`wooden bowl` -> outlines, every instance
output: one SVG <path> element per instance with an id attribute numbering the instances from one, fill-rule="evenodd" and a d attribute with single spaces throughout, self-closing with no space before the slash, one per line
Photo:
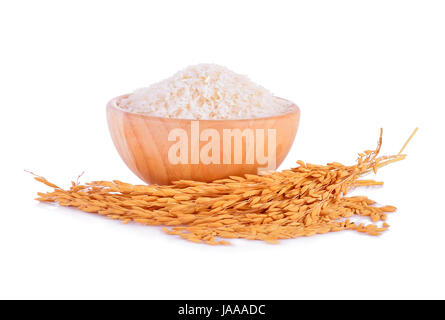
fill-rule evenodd
<path id="1" fill-rule="evenodd" d="M 140 178 L 148 184 L 169 184 L 174 181 L 180 180 L 211 181 L 231 176 L 241 176 L 245 174 L 257 174 L 259 168 L 264 168 L 268 166 L 257 157 L 257 150 L 261 150 L 261 131 L 264 132 L 264 155 L 268 156 L 269 160 L 273 158 L 270 154 L 275 150 L 275 163 L 277 168 L 281 163 L 291 148 L 299 125 L 300 111 L 296 104 L 291 105 L 288 113 L 262 118 L 231 120 L 199 120 L 164 118 L 129 112 L 118 107 L 118 101 L 128 95 L 124 95 L 113 99 L 107 104 L 107 119 L 112 139 L 121 157 L 129 168 Z M 197 124 L 201 133 L 207 129 L 213 129 L 213 135 L 218 131 L 220 149 L 218 158 L 216 146 L 208 155 L 215 155 L 214 162 L 207 164 L 203 163 L 202 158 L 196 154 L 196 150 L 200 150 L 212 140 L 218 145 L 216 137 L 203 141 L 196 139 L 196 128 Z M 178 156 L 180 152 L 175 153 L 171 149 L 179 140 L 170 142 L 168 138 L 174 129 L 188 135 L 188 158 L 184 163 L 173 164 L 168 154 Z M 233 129 L 247 130 L 254 135 L 254 152 L 251 144 L 246 144 L 247 138 L 242 138 L 239 145 L 235 146 L 235 138 L 230 139 L 231 143 L 227 144 L 229 140 L 224 134 Z M 268 146 L 273 144 L 273 129 L 275 129 L 276 139 L 275 148 Z M 234 159 L 238 150 L 238 159 Z M 252 163 L 252 153 L 254 153 L 254 160 Z M 240 164 L 240 154 L 243 158 Z M 242 143 L 242 150 L 239 149 Z"/>

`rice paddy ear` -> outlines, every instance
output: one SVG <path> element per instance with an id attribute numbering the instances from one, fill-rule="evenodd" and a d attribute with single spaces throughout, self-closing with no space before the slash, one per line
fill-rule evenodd
<path id="1" fill-rule="evenodd" d="M 260 240 L 273 244 L 280 240 L 347 230 L 352 230 L 370 235 L 378 236 L 390 226 L 385 222 L 387 214 L 396 210 L 393 206 L 375 206 L 375 201 L 363 196 L 346 197 L 347 192 L 352 188 L 375 186 L 384 184 L 373 180 L 358 179 L 368 173 L 389 164 L 405 159 L 405 155 L 400 154 L 417 131 L 416 128 L 397 155 L 385 156 L 378 156 L 382 142 L 381 134 L 376 150 L 365 150 L 355 165 L 347 166 L 337 162 L 333 162 L 326 165 L 318 165 L 298 161 L 298 167 L 280 172 L 274 172 L 267 175 L 248 175 L 217 180 L 210 183 L 182 180 L 170 185 L 134 185 L 118 181 L 95 181 L 84 185 L 73 183 L 69 189 L 65 190 L 37 175 L 36 180 L 55 189 L 51 192 L 39 193 L 37 200 L 44 202 L 55 202 L 62 206 L 70 206 L 86 212 L 98 214 L 127 223 L 134 222 L 146 225 L 163 226 L 166 233 L 177 236 L 192 242 L 213 245 L 229 245 L 224 239 L 241 238 L 251 240 Z M 368 224 L 350 222 L 349 217 L 364 217 L 370 220 Z"/>

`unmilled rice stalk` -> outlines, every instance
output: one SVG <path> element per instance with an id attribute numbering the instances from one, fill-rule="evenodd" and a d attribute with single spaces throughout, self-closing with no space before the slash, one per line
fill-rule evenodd
<path id="1" fill-rule="evenodd" d="M 225 245 L 230 243 L 221 239 L 241 238 L 276 243 L 280 240 L 346 230 L 351 230 L 378 236 L 390 226 L 384 222 L 388 213 L 397 210 L 392 206 L 375 206 L 375 202 L 364 196 L 345 196 L 351 189 L 364 186 L 383 185 L 381 181 L 357 179 L 388 164 L 405 159 L 406 155 L 402 153 L 406 145 L 418 129 L 416 129 L 397 155 L 378 157 L 382 142 L 382 129 L 376 150 L 360 152 L 356 165 L 348 166 L 335 162 L 324 165 L 318 165 L 297 161 L 298 167 L 292 169 L 260 176 L 247 174 L 243 177 L 230 177 L 209 183 L 181 180 L 169 185 L 134 185 L 117 181 L 96 181 L 82 185 L 72 182 L 70 189 L 65 190 L 38 176 L 34 179 L 54 188 L 54 192 L 38 193 L 37 201 L 46 202 L 55 202 L 62 206 L 76 207 L 80 210 L 122 220 L 125 224 L 132 221 L 146 225 L 162 225 L 165 232 L 172 235 L 177 235 L 189 241 L 214 245 Z M 350 222 L 349 218 L 354 216 L 366 216 L 372 221 L 368 224 Z"/>

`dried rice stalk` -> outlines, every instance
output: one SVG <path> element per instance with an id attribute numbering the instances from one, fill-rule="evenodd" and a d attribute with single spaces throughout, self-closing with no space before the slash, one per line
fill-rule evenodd
<path id="1" fill-rule="evenodd" d="M 230 243 L 221 239 L 239 238 L 277 243 L 278 240 L 345 230 L 351 230 L 378 236 L 390 226 L 385 223 L 378 227 L 377 222 L 386 220 L 387 213 L 397 210 L 392 206 L 375 206 L 375 202 L 364 196 L 345 196 L 351 189 L 364 186 L 383 185 L 382 181 L 357 179 L 388 164 L 405 159 L 406 155 L 402 154 L 406 144 L 397 155 L 378 157 L 382 142 L 382 129 L 377 148 L 360 153 L 355 165 L 348 166 L 335 162 L 323 166 L 297 161 L 298 167 L 292 169 L 261 176 L 248 174 L 243 177 L 231 177 L 207 183 L 183 180 L 175 182 L 171 185 L 133 185 L 117 181 L 96 181 L 82 185 L 73 182 L 70 189 L 65 190 L 49 182 L 40 176 L 35 176 L 36 180 L 54 188 L 54 192 L 38 193 L 38 202 L 55 202 L 63 206 L 76 207 L 82 211 L 99 214 L 128 223 L 133 221 L 145 225 L 162 225 L 165 232 L 193 242 L 215 245 L 226 245 Z M 366 216 L 372 221 L 368 224 L 354 223 L 347 219 L 354 216 Z"/>

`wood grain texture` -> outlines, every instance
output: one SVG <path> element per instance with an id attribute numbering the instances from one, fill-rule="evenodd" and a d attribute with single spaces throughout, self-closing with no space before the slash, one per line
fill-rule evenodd
<path id="1" fill-rule="evenodd" d="M 190 129 L 192 120 L 186 119 L 179 119 L 163 118 L 128 112 L 117 107 L 116 102 L 124 96 L 120 96 L 110 101 L 107 105 L 107 119 L 112 139 L 121 157 L 130 169 L 140 178 L 148 184 L 169 184 L 173 181 L 182 179 L 208 182 L 233 175 L 239 176 L 247 173 L 256 174 L 259 167 L 265 167 L 256 163 L 252 164 L 245 164 L 246 148 L 243 138 L 243 164 L 171 164 L 168 158 L 168 150 L 176 141 L 168 141 L 168 136 L 171 130 L 178 128 L 185 129 L 190 139 L 191 135 Z M 300 111 L 296 105 L 292 105 L 289 113 L 265 118 L 234 120 L 199 120 L 200 131 L 207 129 L 216 129 L 220 135 L 221 159 L 223 150 L 223 129 L 266 129 L 276 129 L 276 165 L 279 166 L 291 148 L 299 125 Z M 234 143 L 232 143 L 232 159 L 234 154 Z M 200 148 L 208 142 L 200 142 Z"/>

